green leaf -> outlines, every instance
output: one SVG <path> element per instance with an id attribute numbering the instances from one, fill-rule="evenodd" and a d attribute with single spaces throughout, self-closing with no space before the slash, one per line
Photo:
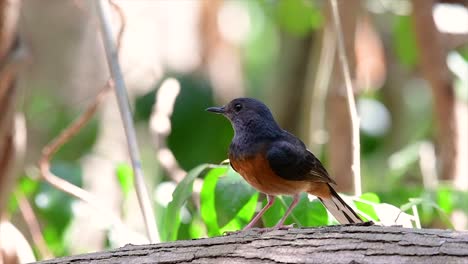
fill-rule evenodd
<path id="1" fill-rule="evenodd" d="M 231 221 L 221 228 L 220 229 L 220 233 L 223 234 L 226 232 L 231 231 L 235 231 L 240 230 L 250 222 L 253 217 L 254 216 L 257 205 L 259 193 L 255 192 L 250 198 L 247 202 L 241 209 L 238 213 Z"/>
<path id="2" fill-rule="evenodd" d="M 412 21 L 410 16 L 400 16 L 396 18 L 396 22 L 393 29 L 394 33 L 393 36 L 395 51 L 398 58 L 401 63 L 409 67 L 413 67 L 417 64 L 418 60 L 418 49 L 416 43 L 415 34 Z"/>
<path id="3" fill-rule="evenodd" d="M 211 170 L 206 176 L 204 182 L 201 193 L 201 216 L 207 228 L 208 236 L 214 236 L 219 235 L 227 231 L 239 230 L 249 222 L 254 215 L 258 199 L 258 193 L 238 174 L 228 166 L 223 166 Z M 223 175 L 227 176 L 221 177 Z"/>
<path id="4" fill-rule="evenodd" d="M 300 201 L 290 215 L 286 220 L 284 224 L 287 225 L 292 224 L 296 224 L 301 227 L 304 226 L 320 226 L 328 224 L 328 216 L 327 212 L 325 208 L 317 199 L 310 201 L 307 194 L 303 193 L 300 197 Z M 292 202 L 293 198 L 289 196 L 285 196 L 280 199 L 276 199 L 276 200 L 272 207 L 266 212 L 262 218 L 263 222 L 266 227 L 270 227 L 275 226 L 282 217 Z M 263 205 L 266 206 L 266 200 Z"/>
<path id="5" fill-rule="evenodd" d="M 219 166 L 221 167 L 214 168 L 209 171 L 205 177 L 200 195 L 200 213 L 203 220 L 207 228 L 208 236 L 215 236 L 221 234 L 220 231 L 217 220 L 217 216 L 215 206 L 215 194 L 216 184 L 220 176 L 226 173 L 229 167 L 225 166 Z"/>
<path id="6" fill-rule="evenodd" d="M 291 214 L 291 217 L 295 218 L 296 223 L 300 226 L 305 227 L 309 227 L 322 226 L 328 224 L 328 214 L 326 209 L 318 199 L 310 200 L 308 195 L 302 192 L 301 198 L 298 204 Z"/>
<path id="7" fill-rule="evenodd" d="M 193 217 L 189 227 L 189 232 L 190 238 L 195 238 L 206 237 L 206 231 L 204 227 L 204 224 L 201 218 L 200 219 L 200 215 L 197 215 Z"/>
<path id="8" fill-rule="evenodd" d="M 441 220 L 452 229 L 454 228 L 449 217 L 441 207 L 440 207 L 434 202 L 430 200 L 421 198 L 410 198 L 408 203 L 404 204 L 400 206 L 400 209 L 404 212 L 412 208 L 412 206 L 417 206 L 419 205 L 424 206 L 428 206 L 433 208 L 436 209 L 441 217 Z"/>
<path id="9" fill-rule="evenodd" d="M 117 165 L 116 170 L 118 181 L 122 191 L 124 195 L 124 197 L 128 197 L 128 195 L 133 188 L 134 187 L 133 176 L 133 171 L 131 166 L 125 163 L 122 163 Z"/>
<path id="10" fill-rule="evenodd" d="M 39 186 L 39 181 L 37 180 L 33 180 L 31 177 L 27 176 L 22 176 L 19 180 L 19 182 L 16 188 L 17 190 L 27 198 L 29 198 L 38 190 Z M 13 213 L 17 210 L 18 206 L 18 202 L 15 196 L 16 195 L 11 195 L 9 200 L 8 203 L 8 211 L 9 213 Z"/>
<path id="11" fill-rule="evenodd" d="M 28 197 L 33 194 L 37 190 L 39 186 L 39 182 L 37 180 L 33 180 L 33 179 L 27 176 L 23 176 L 25 177 L 21 177 L 19 183 L 19 188 L 22 193 L 27 197 Z"/>
<path id="12" fill-rule="evenodd" d="M 227 170 L 226 176 L 222 177 L 217 181 L 215 189 L 215 206 L 217 217 L 218 226 L 223 227 L 236 217 L 244 206 L 251 200 L 252 196 L 256 194 L 256 190 L 252 187 L 238 174 L 231 168 Z M 250 208 L 253 214 L 256 208 L 254 201 L 254 206 Z"/>
<path id="13" fill-rule="evenodd" d="M 264 214 L 262 218 L 263 223 L 265 227 L 271 227 L 275 226 L 282 217 L 286 211 L 285 207 L 280 200 L 278 196 L 275 201 L 271 207 Z M 285 203 L 289 203 L 292 201 L 291 197 L 282 197 L 285 201 Z M 290 216 L 285 222 L 286 225 L 293 223 Z M 266 206 L 267 202 L 267 199 L 265 198 L 262 204 L 262 207 Z"/>
<path id="14" fill-rule="evenodd" d="M 356 206 L 359 211 L 364 213 L 372 218 L 373 219 L 366 219 L 369 220 L 377 220 L 379 219 L 373 205 L 363 202 L 357 201 L 355 200 L 354 202 Z M 380 199 L 377 194 L 368 192 L 370 193 L 365 193 L 358 197 L 362 200 L 369 201 L 369 202 L 378 204 L 380 203 Z"/>
<path id="15" fill-rule="evenodd" d="M 284 27 L 286 31 L 301 36 L 303 36 L 310 32 L 310 30 L 317 28 L 322 24 L 323 18 L 320 12 L 314 5 L 312 1 L 298 0 L 289 0 L 285 1 L 279 1 L 276 11 L 277 18 L 280 25 Z"/>
<path id="16" fill-rule="evenodd" d="M 65 243 L 63 243 L 62 235 L 58 233 L 58 230 L 52 225 L 49 224 L 44 227 L 43 226 L 43 231 L 44 239 L 46 243 L 48 248 L 51 250 L 54 255 L 59 256 L 63 256 L 68 255 L 67 251 L 68 251 L 69 244 Z"/>
<path id="17" fill-rule="evenodd" d="M 161 236 L 161 241 L 173 241 L 177 239 L 178 231 L 179 227 L 181 223 L 180 215 L 180 211 L 182 207 L 188 198 L 191 197 L 193 189 L 193 184 L 194 180 L 208 168 L 213 165 L 204 164 L 196 167 L 188 172 L 184 179 L 178 184 L 172 195 L 173 199 L 168 205 L 163 221 Z"/>
<path id="18" fill-rule="evenodd" d="M 442 210 L 446 213 L 449 214 L 453 211 L 453 207 L 454 203 L 453 202 L 453 190 L 450 189 L 446 187 L 440 187 L 437 192 L 437 203 Z"/>

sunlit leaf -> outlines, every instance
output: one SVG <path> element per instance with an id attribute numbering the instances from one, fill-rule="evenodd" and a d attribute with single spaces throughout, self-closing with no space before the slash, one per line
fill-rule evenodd
<path id="1" fill-rule="evenodd" d="M 190 238 L 198 238 L 206 236 L 206 232 L 207 233 L 203 223 L 202 219 L 200 219 L 200 215 L 197 215 L 197 217 L 194 217 L 189 227 L 189 232 Z"/>
<path id="2" fill-rule="evenodd" d="M 376 204 L 374 207 L 376 213 L 381 223 L 386 226 L 397 225 L 401 225 L 405 227 L 411 228 L 413 227 L 411 215 L 408 214 L 404 212 L 399 208 L 393 205 L 385 203 L 381 203 L 383 204 Z"/>
<path id="3" fill-rule="evenodd" d="M 19 192 L 27 198 L 29 198 L 38 190 L 39 186 L 39 182 L 38 180 L 34 180 L 30 177 L 26 176 L 24 176 L 19 179 L 17 187 L 16 187 Z M 8 202 L 8 210 L 11 214 L 12 213 L 16 211 L 18 207 L 18 203 L 16 198 L 15 196 L 11 196 Z"/>
<path id="4" fill-rule="evenodd" d="M 276 198 L 274 203 L 264 214 L 262 218 L 263 223 L 265 227 L 274 227 L 283 216 L 286 211 L 285 207 L 279 199 L 280 198 Z M 283 197 L 284 201 L 288 204 L 292 201 L 292 197 Z M 290 216 L 285 222 L 286 225 L 293 223 L 293 222 Z M 265 198 L 262 204 L 262 207 L 266 206 L 267 202 L 267 199 Z"/>
<path id="5" fill-rule="evenodd" d="M 328 224 L 328 216 L 327 211 L 320 201 L 318 199 L 310 200 L 307 194 L 303 193 L 300 200 L 298 204 L 292 213 L 292 216 L 299 226 L 304 227 L 309 227 L 322 226 Z"/>
<path id="6" fill-rule="evenodd" d="M 217 217 L 218 226 L 223 227 L 233 219 L 234 219 L 239 212 L 249 201 L 253 195 L 257 193 L 255 189 L 248 184 L 243 178 L 232 169 L 228 169 L 226 175 L 218 180 L 215 189 L 215 206 Z M 254 202 L 254 206 L 250 208 L 253 215 L 256 207 Z"/>
<path id="7" fill-rule="evenodd" d="M 179 183 L 173 193 L 172 197 L 173 197 L 172 201 L 168 204 L 167 208 L 166 213 L 163 219 L 163 232 L 161 232 L 161 240 L 166 241 L 174 241 L 177 237 L 178 231 L 181 221 L 180 215 L 180 211 L 182 207 L 188 198 L 191 197 L 193 189 L 193 183 L 196 178 L 208 168 L 212 165 L 204 164 L 196 167 L 188 172 L 184 179 Z"/>
<path id="8" fill-rule="evenodd" d="M 205 177 L 200 195 L 200 213 L 203 220 L 207 228 L 208 235 L 211 236 L 220 235 L 220 229 L 217 223 L 217 218 L 215 206 L 215 194 L 216 184 L 220 176 L 225 174 L 229 168 L 226 166 L 214 168 L 209 171 Z"/>
<path id="9" fill-rule="evenodd" d="M 60 235 L 55 227 L 51 225 L 46 225 L 48 226 L 43 227 L 43 236 L 48 248 L 51 250 L 54 255 L 67 255 L 68 245 L 69 244 L 63 243 L 62 235 Z"/>
<path id="10" fill-rule="evenodd" d="M 134 185 L 133 180 L 133 171 L 131 166 L 125 163 L 120 163 L 122 164 L 117 165 L 116 171 L 119 184 L 123 193 L 126 198 L 130 192 L 133 188 Z"/>
<path id="11" fill-rule="evenodd" d="M 322 226 L 328 224 L 328 215 L 326 210 L 324 206 L 317 199 L 310 201 L 307 194 L 303 193 L 300 197 L 300 200 L 296 207 L 285 221 L 284 225 L 295 224 L 300 227 Z M 290 205 L 293 199 L 292 197 L 288 196 L 283 196 L 281 201 L 280 199 L 276 199 L 275 203 L 273 205 L 264 215 L 262 219 L 266 227 L 270 227 L 275 226 L 282 217 L 283 217 L 286 210 Z M 266 206 L 266 200 L 263 205 Z"/>
<path id="12" fill-rule="evenodd" d="M 250 222 L 253 217 L 254 216 L 257 205 L 259 193 L 255 192 L 245 204 L 234 218 L 228 223 L 221 228 L 220 229 L 220 233 L 222 234 L 228 231 L 235 231 L 240 230 Z"/>
<path id="13" fill-rule="evenodd" d="M 358 197 L 362 200 L 370 202 L 370 203 L 361 202 L 355 200 L 354 202 L 358 210 L 366 214 L 366 215 L 371 217 L 373 219 L 366 219 L 369 220 L 378 220 L 378 217 L 372 204 L 373 203 L 377 204 L 380 203 L 380 198 L 374 193 L 365 193 Z"/>
<path id="14" fill-rule="evenodd" d="M 35 180 L 34 181 L 31 177 L 25 176 L 23 177 L 21 177 L 19 183 L 19 188 L 22 193 L 23 194 L 27 197 L 28 197 L 32 194 L 38 189 L 39 185 L 39 181 Z"/>
<path id="15" fill-rule="evenodd" d="M 442 210 L 446 213 L 448 214 L 452 212 L 454 204 L 453 201 L 453 190 L 450 189 L 446 187 L 442 187 L 438 189 L 437 194 L 437 203 Z"/>

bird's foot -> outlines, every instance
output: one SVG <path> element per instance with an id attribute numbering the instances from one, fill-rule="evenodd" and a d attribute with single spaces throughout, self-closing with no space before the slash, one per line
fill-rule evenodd
<path id="1" fill-rule="evenodd" d="M 358 223 L 344 224 L 346 226 L 371 226 L 376 224 L 372 221 L 367 221 L 365 222 Z"/>
<path id="2" fill-rule="evenodd" d="M 234 235 L 238 234 L 244 231 L 245 230 L 238 230 L 236 231 L 227 231 L 223 232 L 223 236 L 227 236 Z"/>
<path id="3" fill-rule="evenodd" d="M 245 228 L 241 230 L 235 231 L 226 231 L 222 234 L 226 236 L 239 234 L 239 233 L 248 231 L 253 230 L 254 232 L 261 233 L 265 233 L 277 230 L 288 230 L 295 227 L 294 223 L 289 225 L 278 225 L 273 227 L 257 228 Z"/>
<path id="4" fill-rule="evenodd" d="M 286 225 L 280 224 L 282 225 L 277 225 L 273 227 L 261 228 L 257 230 L 255 230 L 259 233 L 265 233 L 277 230 L 288 230 L 292 228 L 294 228 L 295 225 L 294 224 Z"/>

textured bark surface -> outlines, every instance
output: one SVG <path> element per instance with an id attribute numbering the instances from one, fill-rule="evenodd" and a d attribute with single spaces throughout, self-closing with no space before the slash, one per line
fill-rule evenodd
<path id="1" fill-rule="evenodd" d="M 46 263 L 141 263 L 240 263 L 244 264 L 253 263 L 399 263 L 468 263 L 468 232 L 454 232 L 445 230 L 429 229 L 410 229 L 397 227 L 363 226 L 330 226 L 317 228 L 281 230 L 259 233 L 257 229 L 221 237 L 138 246 L 130 245 L 115 250 L 68 257 L 41 262 Z"/>

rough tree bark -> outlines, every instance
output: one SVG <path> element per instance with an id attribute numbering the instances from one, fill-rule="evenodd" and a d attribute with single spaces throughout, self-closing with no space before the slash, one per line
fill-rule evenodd
<path id="1" fill-rule="evenodd" d="M 114 250 L 68 257 L 39 262 L 43 264 L 83 263 L 202 263 L 359 263 L 468 263 L 468 232 L 454 232 L 446 230 L 428 229 L 410 229 L 398 227 L 364 226 L 328 226 L 319 228 L 281 230 L 259 233 L 257 229 L 232 235 L 212 238 L 138 246 L 130 245 Z"/>

